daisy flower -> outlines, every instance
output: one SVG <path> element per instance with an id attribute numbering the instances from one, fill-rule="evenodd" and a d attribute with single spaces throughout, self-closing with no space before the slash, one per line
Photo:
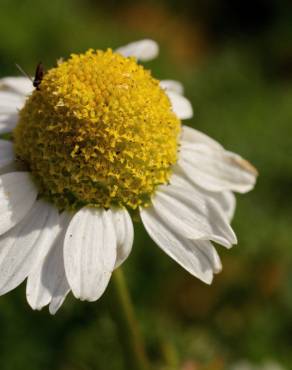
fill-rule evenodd
<path id="1" fill-rule="evenodd" d="M 206 283 L 211 283 L 214 274 L 221 270 L 220 260 L 212 241 L 228 248 L 237 242 L 230 223 L 235 207 L 234 192 L 246 193 L 255 185 L 256 171 L 249 163 L 236 154 L 226 151 L 221 145 L 204 134 L 181 124 L 181 120 L 193 117 L 191 104 L 183 95 L 183 85 L 173 80 L 159 81 L 137 61 L 146 61 L 158 56 L 158 46 L 153 40 L 141 40 L 112 51 L 90 50 L 83 54 L 73 55 L 45 73 L 36 90 L 29 79 L 22 77 L 8 77 L 0 80 L 0 134 L 11 132 L 12 141 L 0 139 L 0 295 L 9 292 L 27 279 L 26 288 L 27 301 L 34 310 L 48 305 L 52 315 L 56 312 L 70 291 L 81 300 L 95 301 L 104 293 L 114 269 L 123 263 L 130 253 L 134 235 L 131 215 L 139 215 L 149 235 L 161 249 L 189 272 Z"/>

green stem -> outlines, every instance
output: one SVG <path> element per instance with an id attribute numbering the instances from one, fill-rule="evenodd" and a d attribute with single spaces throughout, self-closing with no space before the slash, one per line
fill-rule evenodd
<path id="1" fill-rule="evenodd" d="M 112 289 L 111 311 L 117 327 L 120 341 L 124 353 L 126 368 L 128 369 L 143 370 L 149 370 L 149 364 L 146 355 L 142 338 L 138 326 L 130 296 L 127 287 L 123 272 L 120 268 L 113 273 L 112 280 L 113 284 Z"/>

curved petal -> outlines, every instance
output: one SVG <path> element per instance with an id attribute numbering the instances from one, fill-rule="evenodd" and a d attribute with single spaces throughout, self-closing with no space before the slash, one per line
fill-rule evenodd
<path id="1" fill-rule="evenodd" d="M 255 168 L 245 160 L 238 155 L 227 151 L 219 150 L 214 149 L 204 144 L 181 145 L 180 156 L 178 163 L 181 168 L 189 179 L 203 188 L 210 191 L 222 191 L 229 190 L 244 193 L 250 190 L 254 187 L 256 180 L 257 172 Z"/>
<path id="2" fill-rule="evenodd" d="M 28 276 L 26 288 L 26 297 L 29 304 L 33 309 L 39 310 L 45 306 L 45 305 L 49 304 L 52 298 L 52 292 L 47 289 L 48 284 L 44 285 L 43 280 L 47 280 L 47 277 L 42 277 L 44 263 L 50 251 L 53 247 L 61 231 L 60 217 L 57 209 L 53 206 L 48 204 L 48 214 L 47 221 L 39 241 L 40 247 Z M 53 276 L 49 276 L 49 279 L 54 279 L 55 275 Z"/>
<path id="3" fill-rule="evenodd" d="M 35 202 L 37 195 L 37 190 L 30 178 L 29 172 L 12 172 L 0 176 L 0 235 L 2 235 L 22 220 L 30 210 Z"/>
<path id="4" fill-rule="evenodd" d="M 217 252 L 215 247 L 210 243 L 208 243 L 200 241 L 199 242 L 195 241 L 194 246 L 200 250 L 202 254 L 204 254 L 209 261 L 209 262 L 212 267 L 214 273 L 218 273 L 221 272 L 222 268 L 222 264 L 219 256 Z"/>
<path id="5" fill-rule="evenodd" d="M 160 83 L 161 88 L 168 91 L 172 91 L 178 94 L 183 95 L 184 91 L 183 85 L 178 81 L 172 80 L 161 80 Z"/>
<path id="6" fill-rule="evenodd" d="M 114 269 L 115 268 L 119 267 L 128 257 L 132 249 L 134 235 L 133 224 L 130 215 L 126 209 L 119 209 L 115 210 L 112 210 L 113 220 L 114 225 L 116 234 L 117 242 L 117 253 L 115 265 Z"/>
<path id="7" fill-rule="evenodd" d="M 230 247 L 237 242 L 236 237 L 223 212 L 220 211 L 216 203 L 206 197 L 201 193 L 184 188 L 172 185 L 160 186 L 152 200 L 153 206 L 157 214 L 167 222 L 177 234 L 188 239 L 198 240 L 212 240 L 226 247 Z"/>
<path id="8" fill-rule="evenodd" d="M 47 278 L 52 272 L 55 276 L 55 279 L 51 279 L 49 285 L 49 289 L 52 296 L 51 301 L 49 306 L 49 310 L 50 314 L 54 315 L 62 305 L 67 295 L 70 291 L 70 287 L 66 275 L 64 265 L 64 235 L 65 234 L 61 233 L 53 248 L 50 252 L 47 258 L 47 262 L 44 266 L 46 270 L 46 274 Z"/>
<path id="9" fill-rule="evenodd" d="M 53 242 L 46 255 L 46 251 L 44 248 L 38 257 L 37 264 L 29 277 L 30 281 L 30 288 L 31 296 L 28 303 L 35 305 L 36 309 L 40 309 L 44 306 L 50 303 L 49 309 L 51 314 L 55 314 L 62 304 L 70 290 L 70 288 L 65 274 L 63 253 L 64 239 L 67 228 L 72 216 L 64 211 L 60 218 L 59 227 L 57 231 L 57 236 L 53 237 Z"/>
<path id="10" fill-rule="evenodd" d="M 215 149 L 225 149 L 219 143 L 205 134 L 197 130 L 187 126 L 183 125 L 182 127 L 181 136 L 181 140 L 183 145 L 188 144 L 193 144 L 200 143 L 208 145 Z"/>
<path id="11" fill-rule="evenodd" d="M 2 168 L 10 164 L 14 161 L 15 155 L 14 157 L 13 145 L 10 141 L 4 140 L 0 140 L 0 168 Z"/>
<path id="12" fill-rule="evenodd" d="M 153 59 L 157 57 L 159 52 L 159 48 L 158 44 L 154 41 L 150 39 L 145 39 L 143 40 L 142 40 L 130 43 L 117 49 L 116 52 L 126 57 L 135 57 L 139 60 L 144 61 L 148 61 Z"/>
<path id="13" fill-rule="evenodd" d="M 111 210 L 97 209 L 84 207 L 74 215 L 70 223 L 65 237 L 64 248 L 64 255 L 66 275 L 74 296 L 83 300 L 94 301 L 98 299 L 103 293 L 108 284 L 110 277 L 115 265 L 117 253 L 116 246 L 116 237 Z"/>
<path id="14" fill-rule="evenodd" d="M 40 249 L 44 247 L 43 242 L 44 244 L 45 238 L 47 243 L 51 243 L 50 240 L 51 217 L 52 215 L 51 206 L 42 201 L 37 201 L 32 209 L 22 221 L 16 226 L 0 237 L 0 295 L 4 294 L 13 289 L 23 282 L 33 267 L 35 260 Z"/>
<path id="15" fill-rule="evenodd" d="M 28 77 L 6 77 L 1 79 L 0 80 L 0 89 L 3 89 L 13 91 L 18 94 L 27 96 L 28 95 L 34 90 L 32 82 Z"/>
<path id="16" fill-rule="evenodd" d="M 192 106 L 189 100 L 183 96 L 175 92 L 170 90 L 165 91 L 170 100 L 172 107 L 173 112 L 177 115 L 178 118 L 183 119 L 188 119 L 193 117 L 193 111 Z"/>
<path id="17" fill-rule="evenodd" d="M 236 199 L 234 195 L 231 191 L 213 192 L 205 190 L 191 182 L 186 176 L 180 169 L 177 165 L 174 169 L 170 179 L 170 184 L 185 188 L 191 190 L 189 191 L 201 192 L 204 196 L 209 197 L 215 200 L 227 217 L 229 221 L 233 218 L 236 206 Z"/>
<path id="18" fill-rule="evenodd" d="M 206 241 L 195 241 L 189 240 L 177 235 L 176 233 L 167 222 L 160 217 L 152 207 L 144 208 L 140 208 L 140 213 L 142 221 L 149 235 L 160 248 L 190 273 L 209 285 L 213 278 L 213 267 L 210 263 L 209 258 L 199 249 L 195 247 L 196 243 L 201 243 L 208 246 L 210 242 Z"/>

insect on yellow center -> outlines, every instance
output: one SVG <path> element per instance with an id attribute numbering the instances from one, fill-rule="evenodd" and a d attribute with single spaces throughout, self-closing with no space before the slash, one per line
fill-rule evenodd
<path id="1" fill-rule="evenodd" d="M 39 189 L 40 195 L 52 201 L 60 209 L 77 209 L 85 205 L 90 205 L 99 207 L 122 206 L 134 209 L 141 205 L 146 205 L 158 185 L 167 183 L 171 173 L 171 168 L 177 159 L 177 145 L 180 128 L 180 122 L 172 111 L 170 101 L 156 79 L 132 58 L 126 58 L 111 51 L 89 50 L 84 54 L 71 56 L 68 60 L 49 70 L 44 76 L 39 88 L 32 93 L 20 113 L 20 120 L 14 132 L 14 143 L 17 156 L 28 166 Z"/>

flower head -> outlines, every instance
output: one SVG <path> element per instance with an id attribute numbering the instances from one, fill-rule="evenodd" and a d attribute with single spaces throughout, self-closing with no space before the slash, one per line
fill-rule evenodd
<path id="1" fill-rule="evenodd" d="M 171 167 L 177 161 L 177 149 L 180 121 L 171 109 L 170 101 L 156 79 L 132 58 L 127 58 L 117 53 L 90 50 L 84 54 L 71 56 L 69 60 L 48 71 L 43 80 L 40 89 L 33 92 L 20 113 L 20 119 L 14 133 L 16 155 L 28 165 L 39 187 L 41 194 L 54 203 L 60 209 L 77 209 L 90 204 L 97 207 L 125 206 L 134 209 L 148 201 L 157 185 L 165 183 L 169 180 Z"/>
<path id="2" fill-rule="evenodd" d="M 13 142 L 0 140 L 0 218 L 0 293 L 3 294 L 13 289 L 27 278 L 27 300 L 35 310 L 49 304 L 51 313 L 56 312 L 71 289 L 76 298 L 93 301 L 100 297 L 108 284 L 111 274 L 129 255 L 133 241 L 133 227 L 129 211 L 138 210 L 143 223 L 151 238 L 169 255 L 191 273 L 207 283 L 212 281 L 213 274 L 221 270 L 220 259 L 211 241 L 229 247 L 236 243 L 236 237 L 229 223 L 235 207 L 233 191 L 246 192 L 254 186 L 256 171 L 250 164 L 237 155 L 224 150 L 222 146 L 202 133 L 182 125 L 180 120 L 192 117 L 192 106 L 183 96 L 182 85 L 175 81 L 157 81 L 137 60 L 148 60 L 159 52 L 157 44 L 150 40 L 143 40 L 112 51 L 90 50 L 83 54 L 72 56 L 46 72 L 38 88 L 34 90 L 25 78 L 5 78 L 0 81 L 0 132 L 13 131 Z"/>

